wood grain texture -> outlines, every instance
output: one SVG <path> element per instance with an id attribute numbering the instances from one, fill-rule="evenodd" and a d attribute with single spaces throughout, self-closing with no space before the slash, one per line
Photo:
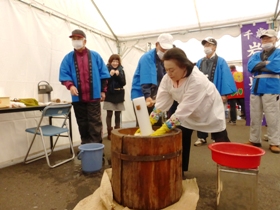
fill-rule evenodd
<path id="1" fill-rule="evenodd" d="M 133 209 L 144 210 L 154 210 L 164 208 L 176 202 L 180 199 L 182 192 L 182 159 L 181 155 L 182 149 L 182 135 L 180 129 L 175 129 L 168 133 L 159 137 L 143 136 L 133 136 L 137 128 L 126 128 L 122 129 L 113 130 L 111 135 L 112 173 L 112 185 L 114 198 L 119 204 Z"/>

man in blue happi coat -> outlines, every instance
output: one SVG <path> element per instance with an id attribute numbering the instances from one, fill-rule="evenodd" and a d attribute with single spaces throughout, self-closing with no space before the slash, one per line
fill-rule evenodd
<path id="1" fill-rule="evenodd" d="M 72 102 L 81 138 L 81 144 L 92 143 L 102 143 L 102 126 L 100 102 L 105 99 L 105 93 L 107 90 L 107 81 L 110 75 L 104 61 L 98 53 L 92 50 L 86 49 L 86 34 L 81 30 L 75 29 L 70 36 L 74 50 L 67 54 L 63 59 L 60 68 L 59 81 L 70 91 L 72 98 Z"/>
<path id="2" fill-rule="evenodd" d="M 133 77 L 131 93 L 131 100 L 140 97 L 144 96 L 147 105 L 149 115 L 151 113 L 154 107 L 157 91 L 161 81 L 166 72 L 162 60 L 163 56 L 165 52 L 169 49 L 173 48 L 173 36 L 167 33 L 163 33 L 157 38 L 156 47 L 153 49 L 145 53 L 140 59 Z M 156 125 L 161 125 L 160 119 Z M 138 125 L 138 123 L 135 124 Z"/>
<path id="3" fill-rule="evenodd" d="M 263 51 L 257 52 L 250 57 L 248 63 L 248 71 L 253 74 L 253 82 L 251 90 L 250 99 L 250 116 L 251 120 L 250 127 L 250 139 L 247 144 L 255 146 L 261 147 L 261 128 L 262 124 L 263 114 L 264 112 L 266 118 L 268 139 L 269 145 L 269 149 L 274 153 L 280 153 L 279 127 L 280 123 L 279 114 L 280 114 L 279 107 L 280 81 L 280 49 L 276 49 L 275 45 L 278 39 L 277 36 L 277 32 L 272 29 L 264 30 L 264 33 L 260 37 Z"/>
<path id="4" fill-rule="evenodd" d="M 221 57 L 216 54 L 217 42 L 214 38 L 210 37 L 203 39 L 201 43 L 203 45 L 206 56 L 198 61 L 196 64 L 201 71 L 207 76 L 210 81 L 214 83 L 221 96 L 223 103 L 226 103 L 227 99 L 227 95 L 229 95 L 237 91 L 236 85 L 228 65 L 226 61 Z M 207 143 L 206 137 L 207 138 L 208 137 L 208 133 L 197 131 L 198 140 L 194 143 L 195 146 L 199 146 Z"/>

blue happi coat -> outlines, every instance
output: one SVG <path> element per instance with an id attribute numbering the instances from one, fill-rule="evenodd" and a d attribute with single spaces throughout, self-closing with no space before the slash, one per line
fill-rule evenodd
<path id="1" fill-rule="evenodd" d="M 156 59 L 156 52 L 155 54 L 156 49 L 152 49 L 144 54 L 140 59 L 137 67 L 133 77 L 131 93 L 131 99 L 132 99 L 144 96 L 141 87 L 141 85 L 146 84 L 151 84 L 158 85 L 157 82 L 157 78 Z"/>
<path id="2" fill-rule="evenodd" d="M 256 72 L 253 72 L 254 67 L 259 63 L 262 61 L 261 58 L 261 53 L 263 52 L 257 52 L 250 57 L 248 63 L 248 71 L 252 73 L 254 75 L 253 76 L 269 74 L 272 75 L 280 75 L 280 49 L 275 49 L 275 51 L 269 56 L 267 60 L 271 62 L 264 67 L 270 71 L 271 72 L 264 72 L 260 71 Z M 278 78 L 271 78 L 267 77 L 269 78 L 254 78 L 251 90 L 251 94 L 259 95 L 262 94 L 280 94 L 280 79 Z M 258 80 L 259 80 L 257 89 L 256 87 L 255 89 L 257 79 Z"/>
<path id="3" fill-rule="evenodd" d="M 101 96 L 101 79 L 111 78 L 110 77 L 110 75 L 106 66 L 103 60 L 99 54 L 97 52 L 90 50 L 91 56 L 92 70 L 93 90 L 93 98 L 98 100 Z M 76 72 L 74 61 L 74 51 L 72 51 L 66 55 L 62 61 L 62 62 L 60 66 L 60 70 L 59 81 L 61 82 L 68 81 L 72 81 L 77 88 L 78 84 Z M 73 96 L 72 94 L 72 101 L 74 102 L 78 102 L 79 100 L 79 96 Z"/>
<path id="4" fill-rule="evenodd" d="M 221 96 L 222 95 L 229 95 L 236 92 L 237 90 L 236 85 L 231 72 L 228 66 L 228 65 L 224 59 L 218 56 L 218 58 L 216 68 L 214 74 L 213 82 L 215 85 Z M 203 59 L 202 57 L 196 64 L 198 68 L 199 68 Z"/>

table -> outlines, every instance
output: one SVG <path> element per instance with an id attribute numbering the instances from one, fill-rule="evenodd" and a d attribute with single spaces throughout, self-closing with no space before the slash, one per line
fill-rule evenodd
<path id="1" fill-rule="evenodd" d="M 47 106 L 45 105 L 43 106 L 30 106 L 26 107 L 12 108 L 0 108 L 0 114 L 9 113 L 21 112 L 34 111 L 41 111 Z M 71 111 L 69 114 L 69 132 L 72 142 L 72 128 L 71 115 Z M 53 138 L 51 135 L 50 140 L 50 145 L 52 149 L 53 147 Z M 49 124 L 52 125 L 52 118 L 54 117 L 49 117 Z"/>

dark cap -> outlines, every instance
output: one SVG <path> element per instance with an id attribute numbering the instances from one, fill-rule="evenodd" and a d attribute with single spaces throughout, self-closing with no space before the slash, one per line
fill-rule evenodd
<path id="1" fill-rule="evenodd" d="M 217 42 L 214 38 L 210 37 L 206 37 L 208 38 L 203 39 L 201 43 L 203 45 L 207 42 L 216 46 L 217 46 Z"/>
<path id="2" fill-rule="evenodd" d="M 72 30 L 72 35 L 69 36 L 69 38 L 72 38 L 74 36 L 85 38 L 86 38 L 86 36 L 84 32 L 81 30 L 77 29 L 73 31 Z"/>

